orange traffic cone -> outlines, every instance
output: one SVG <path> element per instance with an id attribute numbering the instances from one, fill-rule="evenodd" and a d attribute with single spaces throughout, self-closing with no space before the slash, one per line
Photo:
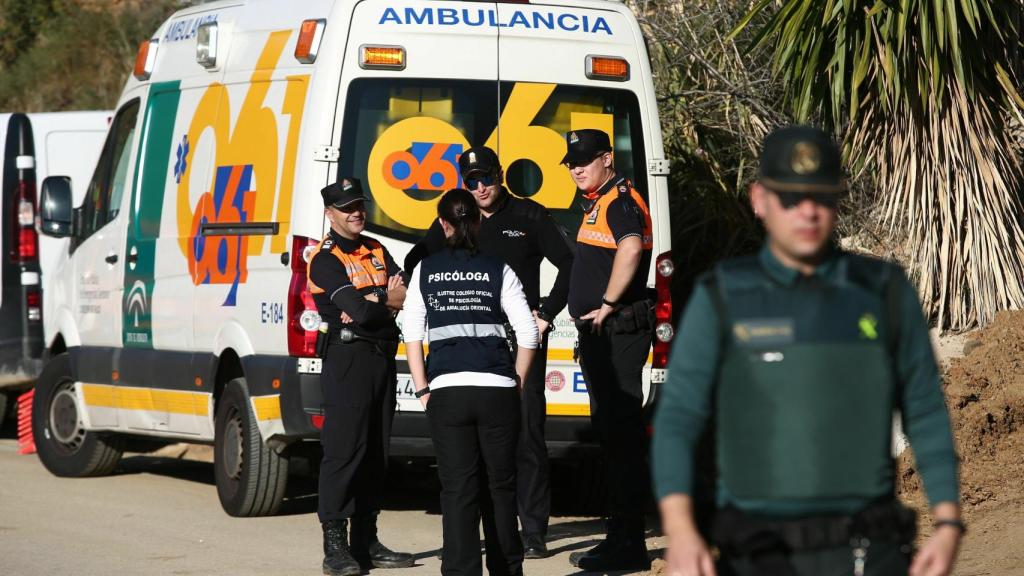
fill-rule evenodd
<path id="1" fill-rule="evenodd" d="M 32 406 L 34 394 L 34 390 L 31 390 L 18 397 L 17 405 L 18 421 L 18 454 L 34 454 L 36 451 L 32 429 Z"/>

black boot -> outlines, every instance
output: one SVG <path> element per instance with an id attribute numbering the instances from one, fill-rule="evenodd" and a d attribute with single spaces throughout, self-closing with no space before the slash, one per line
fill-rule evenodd
<path id="1" fill-rule="evenodd" d="M 323 544 L 325 557 L 323 561 L 323 574 L 331 576 L 358 576 L 363 574 L 359 564 L 352 555 L 348 543 L 348 520 L 330 520 L 322 523 L 324 539 Z"/>
<path id="2" fill-rule="evenodd" d="M 377 533 L 377 513 L 365 517 L 353 518 L 351 535 L 352 549 L 353 554 L 360 564 L 366 567 L 383 568 L 402 568 L 414 566 L 414 559 L 412 554 L 392 551 L 379 541 Z"/>
<path id="3" fill-rule="evenodd" d="M 529 559 L 540 559 L 549 557 L 549 552 L 546 545 L 544 536 L 537 534 L 523 534 L 522 539 L 524 551 L 524 558 Z"/>
<path id="4" fill-rule="evenodd" d="M 621 570 L 649 570 L 650 560 L 647 554 L 642 520 L 623 521 L 611 518 L 608 523 L 608 533 L 606 539 L 590 550 L 571 554 L 570 563 L 581 570 L 597 572 Z"/>

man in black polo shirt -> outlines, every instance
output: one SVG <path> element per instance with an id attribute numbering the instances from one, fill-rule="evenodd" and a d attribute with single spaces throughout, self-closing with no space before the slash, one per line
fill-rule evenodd
<path id="1" fill-rule="evenodd" d="M 486 146 L 469 148 L 459 158 L 459 167 L 465 187 L 472 192 L 483 216 L 479 233 L 480 252 L 500 257 L 513 270 L 522 283 L 528 303 L 536 318 L 540 337 L 538 349 L 523 388 L 523 411 L 517 462 L 517 489 L 518 511 L 523 534 L 525 558 L 540 558 L 547 556 L 545 539 L 549 521 L 551 492 L 544 428 L 546 414 L 545 379 L 548 340 L 547 335 L 555 317 L 566 306 L 573 255 L 568 240 L 545 208 L 534 201 L 513 196 L 503 185 L 503 171 L 495 152 Z M 413 247 L 405 261 L 405 269 L 410 273 L 423 258 L 445 248 L 445 237 L 439 222 L 435 220 L 424 238 Z M 540 265 L 544 258 L 557 267 L 558 272 L 554 285 L 542 305 L 540 295 Z"/>
<path id="2" fill-rule="evenodd" d="M 563 161 L 583 198 L 583 218 L 577 237 L 577 249 L 571 276 L 568 310 L 577 323 L 580 356 L 591 404 L 591 418 L 603 452 L 609 511 L 606 539 L 591 550 L 570 555 L 571 564 L 585 571 L 647 569 L 650 563 L 645 550 L 643 507 L 645 499 L 645 477 L 642 374 L 652 343 L 653 312 L 646 285 L 653 250 L 652 223 L 646 203 L 629 181 L 615 170 L 609 136 L 600 130 L 582 129 L 567 133 L 567 152 Z"/>

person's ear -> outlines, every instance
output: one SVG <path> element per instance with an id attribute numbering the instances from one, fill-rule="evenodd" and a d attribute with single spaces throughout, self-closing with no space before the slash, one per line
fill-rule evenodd
<path id="1" fill-rule="evenodd" d="M 751 207 L 756 218 L 763 218 L 764 215 L 767 208 L 767 197 L 768 191 L 763 185 L 756 181 L 751 184 L 749 194 Z"/>
<path id="2" fill-rule="evenodd" d="M 613 156 L 611 152 L 606 152 L 603 157 L 603 164 L 605 168 L 611 168 L 613 164 Z"/>

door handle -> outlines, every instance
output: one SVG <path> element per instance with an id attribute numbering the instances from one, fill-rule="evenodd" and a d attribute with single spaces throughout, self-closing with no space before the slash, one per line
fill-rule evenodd
<path id="1" fill-rule="evenodd" d="M 107 256 L 106 256 L 105 260 L 107 263 L 112 265 L 117 263 L 119 256 L 115 253 Z"/>

